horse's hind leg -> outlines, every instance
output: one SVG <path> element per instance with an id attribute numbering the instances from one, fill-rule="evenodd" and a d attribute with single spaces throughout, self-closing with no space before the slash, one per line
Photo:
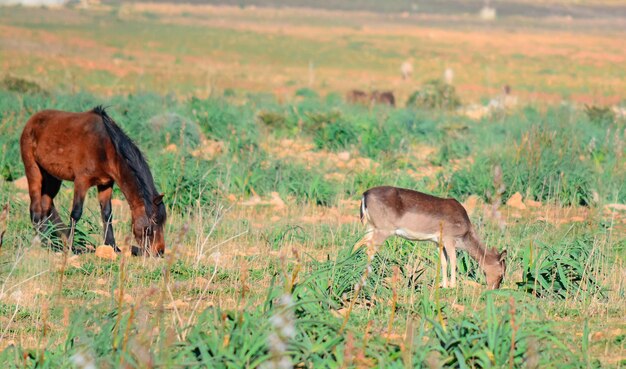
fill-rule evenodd
<path id="1" fill-rule="evenodd" d="M 76 178 L 74 182 L 74 193 L 72 209 L 70 215 L 70 223 L 71 221 L 69 240 L 69 244 L 73 250 L 74 235 L 76 223 L 80 220 L 83 210 L 83 206 L 86 194 L 90 186 L 88 182 L 83 178 Z"/>
<path id="2" fill-rule="evenodd" d="M 113 184 L 109 184 L 111 185 L 98 186 L 98 197 L 100 205 L 103 224 L 105 245 L 109 245 L 113 247 L 117 253 L 121 250 L 116 246 L 112 224 L 112 209 L 111 200 L 112 194 Z"/>
<path id="3" fill-rule="evenodd" d="M 63 235 L 67 235 L 67 226 L 62 221 L 54 205 L 53 199 L 58 193 L 60 189 L 62 181 L 48 174 L 42 170 L 43 178 L 41 193 L 41 207 L 45 220 L 49 220 L 53 226 L 53 231 L 59 238 Z"/>

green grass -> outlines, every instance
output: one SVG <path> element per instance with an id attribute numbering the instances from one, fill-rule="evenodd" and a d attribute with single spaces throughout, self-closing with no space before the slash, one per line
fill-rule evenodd
<path id="1" fill-rule="evenodd" d="M 604 346 L 614 352 L 611 360 L 623 358 L 624 287 L 613 278 L 623 265 L 624 236 L 599 210 L 604 203 L 624 200 L 624 122 L 604 120 L 591 122 L 584 110 L 525 108 L 506 116 L 496 116 L 475 122 L 451 113 L 414 109 L 367 109 L 345 105 L 339 98 L 322 98 L 307 90 L 300 91 L 300 99 L 286 105 L 258 95 L 249 96 L 249 104 L 238 105 L 225 98 L 179 100 L 154 94 L 114 96 L 105 101 L 91 94 L 20 94 L 0 90 L 1 165 L 16 179 L 23 175 L 17 143 L 23 121 L 36 110 L 51 107 L 82 111 L 100 103 L 111 104 L 110 114 L 142 148 L 148 158 L 158 187 L 166 193 L 169 214 L 168 239 L 173 253 L 160 260 L 103 261 L 91 255 L 79 256 L 79 265 L 62 267 L 63 256 L 31 241 L 34 233 L 28 221 L 27 202 L 18 197 L 11 182 L 0 182 L 0 202 L 11 204 L 6 240 L 0 258 L 2 288 L 10 300 L 0 305 L 1 333 L 17 343 L 0 352 L 3 367 L 69 367 L 81 357 L 103 367 L 143 367 L 147 361 L 162 367 L 253 367 L 282 360 L 316 366 L 430 367 L 435 364 L 471 368 L 520 366 L 534 359 L 540 367 L 584 367 L 613 364 L 603 357 Z M 479 213 L 472 218 L 487 245 L 509 250 L 504 288 L 493 293 L 470 285 L 485 282 L 474 261 L 461 252 L 459 262 L 460 288 L 435 292 L 437 259 L 434 245 L 392 239 L 381 249 L 345 323 L 343 318 L 367 265 L 364 251 L 350 253 L 363 231 L 356 223 L 336 224 L 328 214 L 345 200 L 357 200 L 364 189 L 375 185 L 392 184 L 460 198 L 474 193 L 490 201 L 494 192 L 492 164 L 503 167 L 504 199 L 514 192 L 552 204 L 585 206 L 594 214 L 582 225 L 554 226 L 526 217 L 502 231 Z M 281 158 L 266 147 L 286 138 L 309 142 L 318 153 L 342 151 L 370 159 L 378 165 L 368 169 L 334 167 L 333 160 L 309 164 L 300 157 Z M 266 199 L 273 191 L 286 201 L 288 215 L 269 206 L 248 208 L 230 205 L 229 194 L 245 200 L 255 193 Z M 86 214 L 80 224 L 83 234 L 96 244 L 102 241 L 96 202 L 88 200 Z M 202 144 L 202 136 L 225 142 L 225 151 L 208 161 L 190 154 Z M 439 176 L 416 179 L 407 173 L 434 165 L 442 167 Z M 129 231 L 127 215 L 117 213 L 116 234 L 122 241 Z M 66 219 L 72 185 L 61 191 L 57 203 Z M 416 160 L 411 153 L 423 145 L 435 148 L 430 156 Z M 616 331 L 600 341 L 592 337 L 613 324 Z M 312 211 L 322 222 L 304 223 L 298 219 Z M 30 297 L 36 304 L 21 299 L 26 290 L 43 285 Z M 177 144 L 177 152 L 163 152 L 169 143 Z M 342 174 L 343 180 L 327 178 L 326 173 Z M 118 300 L 121 287 L 130 300 Z M 357 205 L 347 213 L 357 215 Z"/>
<path id="2" fill-rule="evenodd" d="M 86 10 L 11 7 L 0 13 L 0 22 L 8 36 L 0 36 L 0 59 L 4 62 L 0 85 L 0 232 L 6 231 L 0 255 L 0 368 L 96 367 L 101 368 L 257 367 L 400 368 L 458 367 L 463 368 L 623 368 L 626 363 L 626 293 L 622 277 L 626 255 L 625 213 L 605 210 L 607 203 L 626 203 L 626 122 L 595 99 L 620 94 L 624 79 L 618 30 L 602 33 L 614 23 L 601 24 L 590 34 L 586 23 L 519 19 L 478 24 L 472 19 L 419 19 L 390 15 L 310 13 L 285 9 L 280 11 L 215 9 L 169 15 L 155 9 L 135 11 L 114 4 L 111 8 Z M 37 237 L 28 218 L 28 194 L 14 185 L 24 174 L 18 143 L 23 124 L 34 112 L 49 108 L 82 112 L 101 104 L 146 154 L 159 191 L 165 192 L 167 253 L 163 259 L 120 257 L 113 262 L 88 254 L 67 257 Z M 438 289 L 436 245 L 390 238 L 372 261 L 370 271 L 364 250 L 351 251 L 365 231 L 358 221 L 358 203 L 364 190 L 376 185 L 395 185 L 462 200 L 473 194 L 482 199 L 469 217 L 486 245 L 509 252 L 503 289 L 488 292 L 476 261 L 459 251 L 458 288 Z M 447 107 L 482 99 L 484 104 L 505 83 L 522 96 L 519 107 L 474 121 Z M 343 100 L 346 89 L 394 89 L 400 108 L 353 106 Z M 102 230 L 95 190 L 90 190 L 78 232 L 84 243 L 102 244 Z M 124 206 L 114 205 L 115 237 L 123 247 L 132 242 L 129 211 Z M 502 205 L 515 192 L 543 203 L 541 208 L 521 211 Z M 66 220 L 72 199 L 72 183 L 65 183 L 54 202 Z M 365 1 L 351 4 L 404 12 L 409 3 Z M 595 98 L 587 105 L 544 103 L 541 92 L 568 99 Z M 413 56 L 416 74 L 411 81 L 399 81 L 398 65 Z M 439 78 L 445 66 L 455 69 L 455 90 L 428 80 Z M 222 142 L 223 151 L 211 156 L 197 155 L 213 140 Z M 489 203 L 494 202 L 507 226 L 502 228 Z M 494 166 L 502 168 L 502 182 L 494 181 Z M 275 192 L 286 203 L 284 207 L 270 201 Z M 509 38 L 528 45 L 512 48 Z M 124 203 L 123 194 L 116 188 L 114 198 Z"/>

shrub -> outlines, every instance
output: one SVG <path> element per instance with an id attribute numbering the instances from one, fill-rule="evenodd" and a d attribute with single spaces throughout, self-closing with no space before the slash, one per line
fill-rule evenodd
<path id="1" fill-rule="evenodd" d="M 484 311 L 474 313 L 459 320 L 444 324 L 434 319 L 429 319 L 433 327 L 435 338 L 430 347 L 440 354 L 441 363 L 446 367 L 477 368 L 509 367 L 522 367 L 526 361 L 531 360 L 539 365 L 550 365 L 553 356 L 572 357 L 571 352 L 558 340 L 554 336 L 551 325 L 544 322 L 527 321 L 517 312 L 519 308 L 526 309 L 524 305 L 516 306 L 512 296 L 509 305 L 497 306 L 493 298 L 488 296 Z"/>
<path id="2" fill-rule="evenodd" d="M 190 120 L 176 113 L 170 112 L 158 115 L 151 118 L 148 122 L 148 127 L 158 133 L 159 137 L 157 142 L 162 145 L 173 143 L 188 148 L 195 148 L 200 144 L 202 134 L 197 124 Z"/>
<path id="3" fill-rule="evenodd" d="M 276 172 L 276 182 L 279 193 L 284 196 L 292 196 L 301 201 L 305 201 L 319 205 L 328 206 L 333 205 L 338 192 L 337 185 L 325 179 L 323 174 L 319 170 L 311 168 L 307 168 L 302 165 L 283 162 L 276 162 L 274 169 Z"/>
<path id="4" fill-rule="evenodd" d="M 48 93 L 36 83 L 22 78 L 6 75 L 0 83 L 0 87 L 10 91 L 22 94 L 40 94 L 47 95 Z"/>
<path id="5" fill-rule="evenodd" d="M 529 130 L 525 132 L 515 145 L 494 145 L 491 151 L 484 151 L 476 155 L 474 162 L 469 168 L 462 168 L 452 175 L 448 184 L 451 194 L 458 198 L 473 194 L 482 195 L 487 201 L 490 193 L 494 193 L 492 181 L 492 167 L 498 163 L 501 167 L 506 188 L 503 195 L 505 200 L 517 191 L 539 201 L 557 201 L 564 205 L 588 205 L 593 201 L 596 184 L 594 174 L 596 170 L 590 161 L 579 159 L 585 152 L 581 137 L 571 128 L 561 128 L 566 132 L 560 132 L 533 125 Z"/>
<path id="6" fill-rule="evenodd" d="M 306 133 L 314 133 L 321 129 L 326 125 L 336 122 L 342 119 L 342 113 L 338 110 L 326 111 L 307 111 L 308 109 L 304 111 L 304 115 L 303 128 Z"/>
<path id="7" fill-rule="evenodd" d="M 461 105 L 460 99 L 456 93 L 455 87 L 440 80 L 431 80 L 423 85 L 421 89 L 413 93 L 409 98 L 407 102 L 407 107 L 414 107 L 426 109 L 442 109 L 451 110 L 455 109 Z"/>
<path id="8" fill-rule="evenodd" d="M 159 185 L 160 190 L 166 194 L 167 198 L 167 204 L 178 211 L 184 212 L 196 205 L 206 205 L 211 204 L 215 197 L 215 193 L 218 188 L 216 163 L 202 160 L 197 160 L 187 155 L 180 156 L 168 153 L 154 158 L 151 168 L 154 174 L 155 180 Z"/>
<path id="9" fill-rule="evenodd" d="M 258 145 L 258 130 L 254 120 L 252 112 L 244 107 L 239 107 L 225 103 L 225 101 L 211 98 L 202 100 L 194 97 L 189 103 L 189 109 L 203 131 L 208 137 L 228 143 L 229 151 L 236 153 L 253 150 Z"/>
<path id="10" fill-rule="evenodd" d="M 376 121 L 375 117 L 368 117 L 358 118 L 361 123 L 361 127 L 359 127 L 359 150 L 362 155 L 375 159 L 381 156 L 391 156 L 400 152 L 406 152 L 413 138 L 410 131 L 412 122 L 410 116 L 406 117 L 401 117 L 397 114 L 393 114 L 380 123 Z"/>
<path id="11" fill-rule="evenodd" d="M 343 96 L 340 94 L 336 92 L 332 92 L 328 94 L 327 94 L 325 98 L 325 104 L 335 108 L 343 104 Z"/>
<path id="12" fill-rule="evenodd" d="M 604 296 L 602 287 L 595 278 L 598 272 L 592 262 L 593 239 L 589 237 L 579 237 L 572 240 L 567 240 L 559 244 L 551 245 L 538 242 L 524 249 L 523 260 L 523 281 L 518 283 L 519 288 L 526 292 L 538 297 L 551 297 L 560 299 L 583 298 L 594 296 Z"/>
<path id="13" fill-rule="evenodd" d="M 323 148 L 335 151 L 338 150 L 344 150 L 354 145 L 358 142 L 358 134 L 353 124 L 343 119 L 339 119 L 323 124 L 316 132 L 314 136 L 314 142 L 318 148 Z"/>
<path id="14" fill-rule="evenodd" d="M 470 154 L 470 149 L 466 141 L 464 140 L 449 139 L 444 141 L 438 152 L 436 156 L 431 159 L 431 162 L 436 165 L 443 165 L 447 164 L 451 160 L 458 159 L 466 157 Z"/>
<path id="15" fill-rule="evenodd" d="M 610 107 L 603 107 L 592 105 L 585 105 L 585 112 L 589 120 L 593 123 L 599 125 L 607 125 L 613 123 L 615 119 L 615 115 Z"/>
<path id="16" fill-rule="evenodd" d="M 257 114 L 257 119 L 266 126 L 273 129 L 283 129 L 288 126 L 288 122 L 286 116 L 282 114 L 277 112 L 267 111 L 262 111 Z"/>
<path id="17" fill-rule="evenodd" d="M 319 94 L 315 91 L 309 88 L 304 87 L 299 89 L 295 92 L 295 96 L 302 97 L 309 99 L 315 99 L 319 98 Z"/>

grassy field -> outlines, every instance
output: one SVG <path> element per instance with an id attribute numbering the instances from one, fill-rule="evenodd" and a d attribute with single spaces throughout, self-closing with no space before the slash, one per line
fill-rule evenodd
<path id="1" fill-rule="evenodd" d="M 407 16 L 290 9 L 250 9 L 139 3 L 93 10 L 6 8 L 0 12 L 0 57 L 3 71 L 36 79 L 47 88 L 68 91 L 88 90 L 106 95 L 145 92 L 203 97 L 229 89 L 244 93 L 250 91 L 272 93 L 281 101 L 289 99 L 298 88 L 306 86 L 323 94 L 357 88 L 393 89 L 402 104 L 421 83 L 441 77 L 445 68 L 450 67 L 455 73 L 455 84 L 462 99 L 475 102 L 499 92 L 506 83 L 525 101 L 539 104 L 558 103 L 563 99 L 586 103 L 614 104 L 624 97 L 619 94 L 626 90 L 624 26 L 613 21 L 518 18 L 485 23 L 476 17 Z M 412 80 L 402 81 L 399 65 L 408 58 L 413 58 L 414 74 Z"/>
<path id="2" fill-rule="evenodd" d="M 0 8 L 0 232 L 6 231 L 0 250 L 0 368 L 176 368 L 181 367 L 348 368 L 375 367 L 462 368 L 622 368 L 626 366 L 626 120 L 624 113 L 626 38 L 613 21 L 516 18 L 486 23 L 470 16 L 421 16 L 338 11 L 142 4 L 122 4 L 83 9 Z M 83 111 L 101 103 L 143 150 L 168 207 L 165 258 L 140 258 L 122 254 L 112 261 L 90 253 L 73 255 L 51 248 L 45 235 L 37 236 L 30 222 L 18 141 L 24 122 L 36 111 L 47 108 Z M 454 289 L 439 289 L 436 245 L 390 239 L 369 266 L 364 252 L 351 249 L 365 232 L 357 217 L 361 192 L 384 183 L 462 200 L 481 238 L 490 246 L 508 250 L 506 277 L 501 290 L 487 291 L 476 262 L 460 252 L 460 284 Z M 78 229 L 81 243 L 96 245 L 103 243 L 97 196 L 92 188 Z M 351 88 L 394 90 L 399 107 L 349 105 L 342 96 Z M 125 251 L 131 246 L 130 213 L 121 193 L 116 189 L 113 214 L 116 237 Z M 427 81 L 441 78 L 446 67 L 452 68 L 461 109 L 442 109 L 441 92 Z M 505 84 L 511 85 L 518 102 L 505 108 L 485 108 Z M 72 196 L 72 183 L 65 183 L 56 202 L 67 220 Z M 412 57 L 415 73 L 408 81 L 400 78 L 400 63 Z M 518 192 L 524 205 L 506 202 Z M 476 103 L 483 114 L 468 114 Z"/>

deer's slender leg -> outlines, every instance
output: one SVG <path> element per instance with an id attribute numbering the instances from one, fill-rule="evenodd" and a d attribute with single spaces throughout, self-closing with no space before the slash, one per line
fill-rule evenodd
<path id="1" fill-rule="evenodd" d="M 380 247 L 385 241 L 385 240 L 395 233 L 391 231 L 386 231 L 373 228 L 369 228 L 367 232 L 355 245 L 353 249 L 353 252 L 362 246 L 366 246 L 369 259 L 371 260 L 378 251 Z"/>
<path id="2" fill-rule="evenodd" d="M 441 285 L 442 288 L 448 288 L 448 268 L 448 264 L 446 256 L 445 248 L 441 248 L 440 247 L 439 252 L 441 267 L 442 284 Z"/>
<path id="3" fill-rule="evenodd" d="M 453 288 L 456 287 L 457 261 L 456 249 L 456 245 L 454 240 L 444 240 L 444 244 L 445 252 L 449 260 L 450 266 L 450 280 L 449 287 Z"/>
<path id="4" fill-rule="evenodd" d="M 373 230 L 371 238 L 367 244 L 367 252 L 369 260 L 372 260 L 374 256 L 378 251 L 380 247 L 385 241 L 388 238 L 394 233 L 381 230 Z"/>
<path id="5" fill-rule="evenodd" d="M 353 246 L 353 250 L 352 251 L 353 253 L 359 249 L 360 247 L 368 245 L 370 241 L 371 242 L 373 235 L 374 230 L 372 228 L 368 228 L 368 229 L 363 237 Z"/>

